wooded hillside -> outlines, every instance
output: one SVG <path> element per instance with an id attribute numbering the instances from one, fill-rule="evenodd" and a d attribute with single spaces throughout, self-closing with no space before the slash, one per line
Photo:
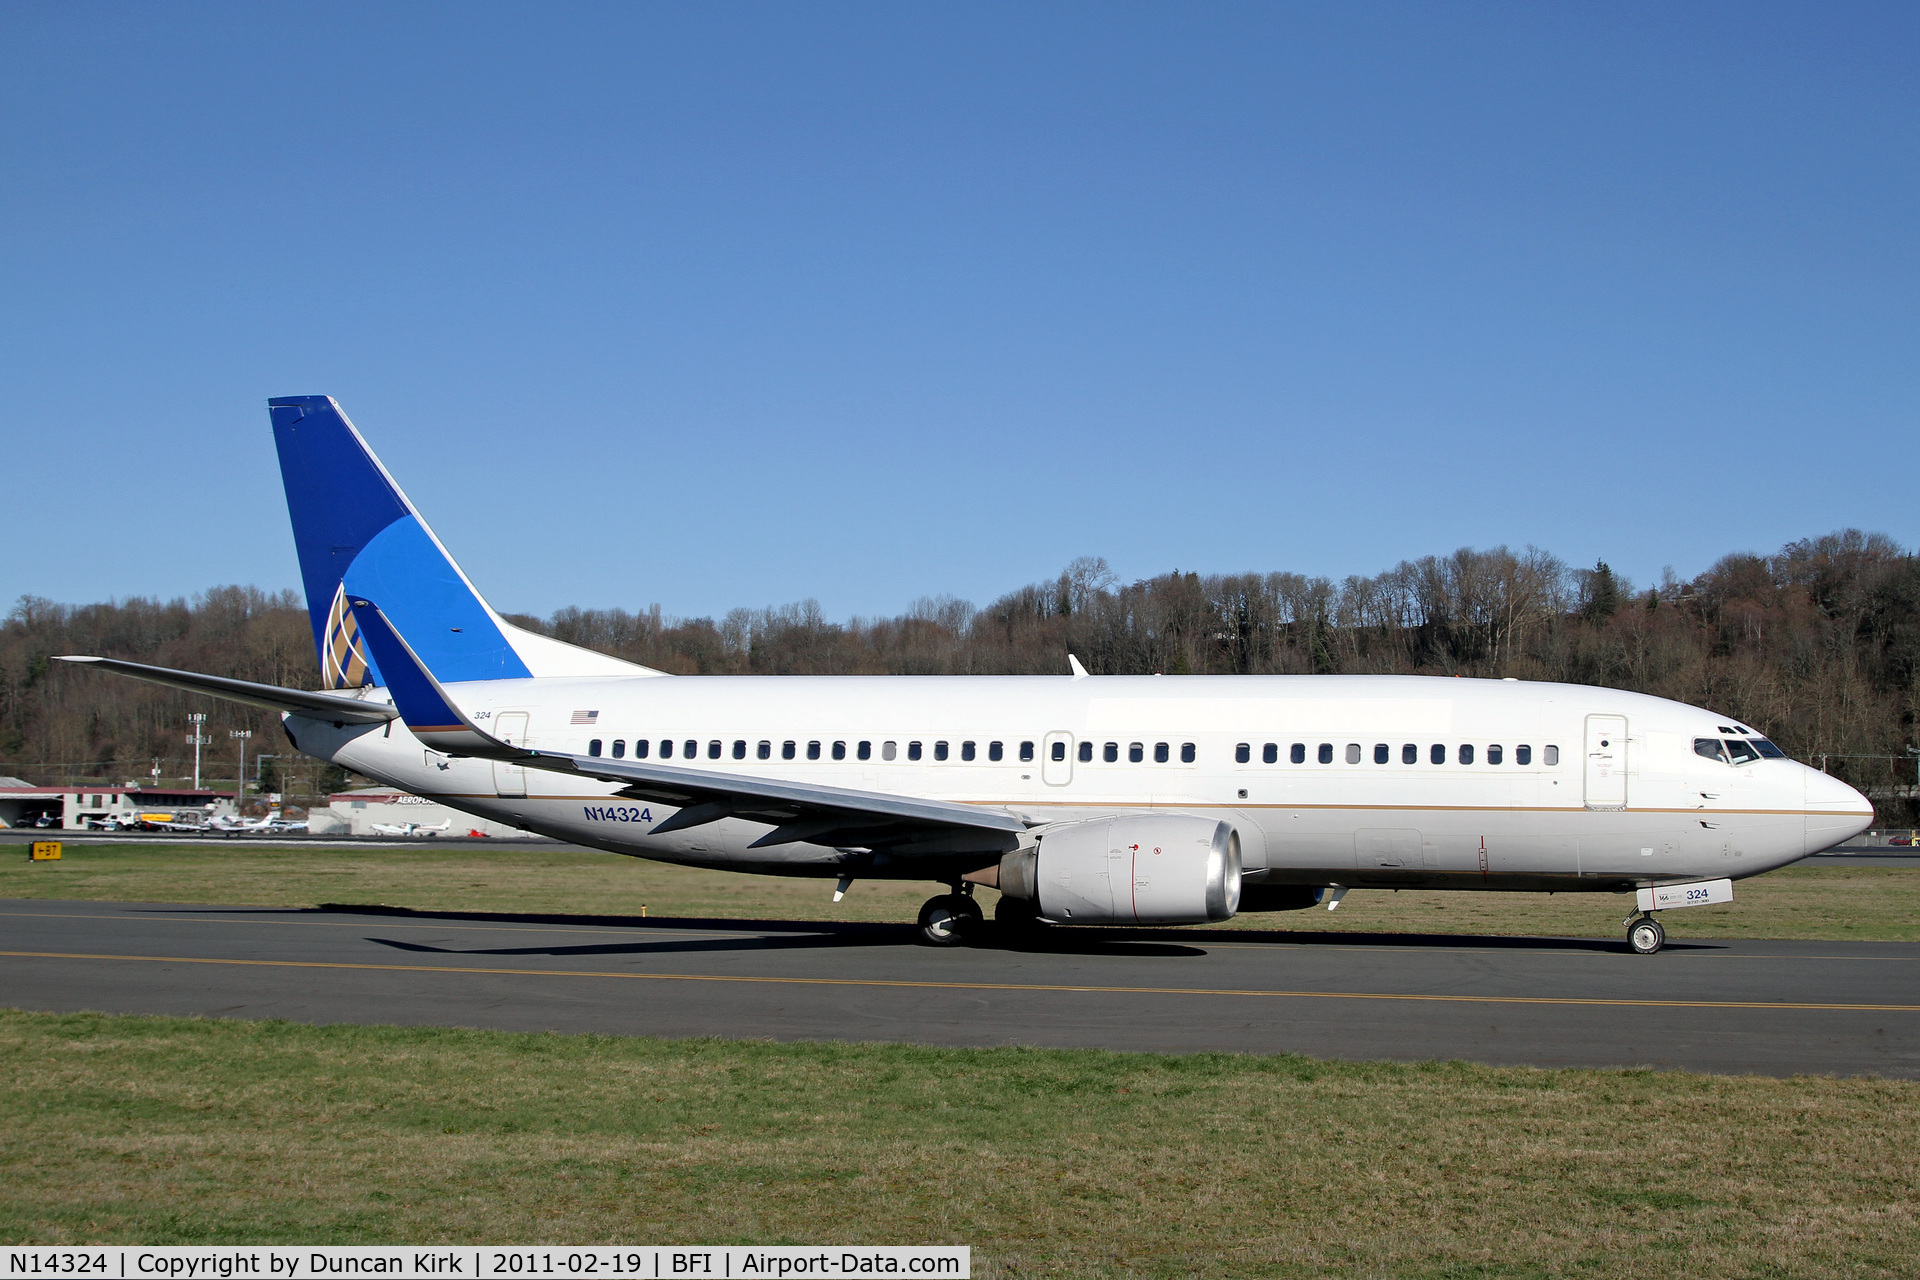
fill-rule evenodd
<path id="1" fill-rule="evenodd" d="M 666 618 L 657 604 L 643 611 L 563 609 L 546 620 L 513 614 L 519 625 L 677 674 L 1063 673 L 1071 651 L 1094 673 L 1398 673 L 1554 680 L 1628 688 L 1716 709 L 1768 732 L 1787 751 L 1874 791 L 1914 784 L 1920 708 L 1920 559 L 1886 538 L 1850 530 L 1790 544 L 1771 556 L 1732 554 L 1695 579 L 1637 588 L 1606 568 L 1573 569 L 1542 551 L 1465 550 L 1338 582 L 1290 573 L 1207 575 L 1175 572 L 1123 585 L 1098 558 L 1075 561 L 1056 580 L 1017 589 L 982 608 L 950 598 L 923 599 L 900 617 L 828 622 L 814 602 L 699 619 Z M 222 586 L 191 602 L 137 600 L 76 607 L 23 598 L 0 626 L 0 771 L 38 780 L 143 778 L 156 757 L 170 779 L 191 766 L 185 712 L 208 710 L 208 777 L 232 778 L 235 754 L 227 729 L 253 728 L 252 750 L 286 751 L 273 716 L 49 662 L 54 653 L 95 653 L 273 683 L 312 686 L 318 674 L 307 617 L 295 593 Z M 1906 826 L 1920 817 L 1910 797 L 1880 797 L 1882 821 Z"/>

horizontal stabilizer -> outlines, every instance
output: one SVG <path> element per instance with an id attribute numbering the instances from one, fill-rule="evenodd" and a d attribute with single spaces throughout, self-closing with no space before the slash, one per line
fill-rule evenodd
<path id="1" fill-rule="evenodd" d="M 306 691 L 95 656 L 61 656 L 57 660 L 87 665 L 158 684 L 263 708 L 343 723 L 382 723 L 397 717 L 394 708 L 383 703 L 364 701 L 348 695 Z"/>

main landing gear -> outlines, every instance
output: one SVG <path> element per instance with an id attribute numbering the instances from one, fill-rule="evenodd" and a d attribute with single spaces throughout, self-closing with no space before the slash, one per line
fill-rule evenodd
<path id="1" fill-rule="evenodd" d="M 1643 914 L 1629 919 L 1627 923 L 1627 940 L 1630 947 L 1636 954 L 1651 955 L 1662 950 L 1665 939 L 1663 926 L 1651 914 Z"/>
<path id="2" fill-rule="evenodd" d="M 929 899 L 919 911 L 918 926 L 921 940 L 928 945 L 947 947 L 965 944 L 978 936 L 984 923 L 984 914 L 970 892 L 971 885 L 957 884 L 952 892 Z"/>

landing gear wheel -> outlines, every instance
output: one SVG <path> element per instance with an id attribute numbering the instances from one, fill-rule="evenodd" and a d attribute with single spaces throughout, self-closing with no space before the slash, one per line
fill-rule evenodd
<path id="1" fill-rule="evenodd" d="M 925 903 L 919 912 L 918 925 L 922 942 L 936 946 L 954 946 L 963 944 L 976 935 L 985 918 L 977 903 L 968 895 L 954 893 L 934 897 Z"/>
<path id="2" fill-rule="evenodd" d="M 1636 920 L 1629 925 L 1627 935 L 1628 944 L 1635 953 L 1651 956 L 1661 950 L 1664 944 L 1664 930 L 1662 925 L 1650 915 Z"/>
<path id="3" fill-rule="evenodd" d="M 1039 918 L 1037 905 L 1032 901 L 1015 899 L 1002 896 L 996 904 L 994 915 L 996 928 L 1004 940 L 1015 945 L 1035 940 L 1047 926 Z"/>

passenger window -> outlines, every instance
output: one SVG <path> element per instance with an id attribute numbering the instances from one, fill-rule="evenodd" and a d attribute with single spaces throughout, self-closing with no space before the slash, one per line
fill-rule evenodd
<path id="1" fill-rule="evenodd" d="M 1089 763 L 1093 760 L 1094 744 L 1090 741 L 1083 741 L 1078 744 L 1078 760 L 1083 763 Z"/>
<path id="2" fill-rule="evenodd" d="M 846 759 L 846 743 L 842 740 L 837 740 L 832 744 L 831 753 L 831 758 L 837 761 Z"/>
<path id="3" fill-rule="evenodd" d="M 872 743 L 866 739 L 858 743 L 856 750 L 857 757 L 861 760 L 870 760 L 872 756 Z"/>
<path id="4" fill-rule="evenodd" d="M 1320 764 L 1330 764 L 1333 760 L 1333 746 L 1329 743 L 1321 743 L 1318 748 L 1317 758 Z"/>
<path id="5" fill-rule="evenodd" d="M 1297 743 L 1291 744 L 1289 758 L 1291 763 L 1296 764 L 1305 763 L 1305 748 L 1304 743 Z"/>
<path id="6" fill-rule="evenodd" d="M 1435 765 L 1444 764 L 1446 760 L 1446 745 L 1437 743 L 1431 745 L 1429 752 L 1430 762 Z"/>
<path id="7" fill-rule="evenodd" d="M 1503 747 L 1498 744 L 1490 744 L 1487 750 L 1487 761 L 1489 765 L 1497 766 L 1503 763 Z"/>
<path id="8" fill-rule="evenodd" d="M 1102 752 L 1103 761 L 1107 763 L 1116 763 L 1119 758 L 1119 747 L 1117 742 L 1109 742 L 1104 745 Z"/>
<path id="9" fill-rule="evenodd" d="M 1019 758 L 1021 763 L 1031 763 L 1034 758 L 1034 744 L 1031 740 L 1021 741 L 1019 748 Z"/>
<path id="10" fill-rule="evenodd" d="M 976 758 L 976 745 L 974 741 L 968 740 L 961 743 L 961 758 L 963 762 L 973 762 Z"/>
<path id="11" fill-rule="evenodd" d="M 990 762 L 1000 762 L 1003 758 L 1003 746 L 1001 742 L 997 741 L 991 741 L 989 745 L 988 755 Z"/>
<path id="12" fill-rule="evenodd" d="M 1474 763 L 1475 755 L 1475 747 L 1470 744 L 1461 744 L 1457 750 L 1457 761 L 1463 765 L 1470 765 Z"/>
<path id="13" fill-rule="evenodd" d="M 1251 744 L 1242 742 L 1236 745 L 1235 752 L 1235 762 L 1242 764 L 1249 763 L 1251 756 Z"/>
<path id="14" fill-rule="evenodd" d="M 643 759 L 648 758 L 650 751 L 650 740 L 636 740 L 634 744 L 634 757 L 637 759 Z"/>
<path id="15" fill-rule="evenodd" d="M 1416 764 L 1418 760 L 1418 749 L 1416 744 L 1403 744 L 1401 755 L 1402 763 L 1409 765 Z"/>
<path id="16" fill-rule="evenodd" d="M 1357 743 L 1350 743 L 1346 745 L 1344 754 L 1346 763 L 1352 765 L 1360 763 L 1362 758 L 1362 746 Z"/>
<path id="17" fill-rule="evenodd" d="M 1274 764 L 1278 762 L 1278 743 L 1265 743 L 1262 749 L 1262 761 L 1266 764 Z"/>
<path id="18" fill-rule="evenodd" d="M 892 761 L 896 759 L 898 750 L 896 742 L 890 740 L 882 742 L 881 755 L 883 761 Z"/>
<path id="19" fill-rule="evenodd" d="M 1559 762 L 1559 748 L 1555 745 L 1548 745 L 1543 748 L 1543 765 L 1550 767 L 1557 766 Z"/>
<path id="20" fill-rule="evenodd" d="M 660 747 L 660 758 L 665 759 L 669 759 L 673 757 L 673 747 L 674 745 L 672 740 L 662 740 Z"/>
<path id="21" fill-rule="evenodd" d="M 1730 763 L 1721 740 L 1713 738 L 1695 738 L 1693 745 L 1694 753 L 1705 758 L 1724 763 Z"/>
<path id="22" fill-rule="evenodd" d="M 1182 743 L 1181 754 L 1181 761 L 1184 763 L 1194 763 L 1196 758 L 1196 744 L 1190 743 Z"/>
<path id="23" fill-rule="evenodd" d="M 772 752 L 772 743 L 767 740 L 762 740 L 757 744 L 756 753 L 758 760 L 770 760 Z M 740 752 L 736 750 L 737 758 Z M 790 751 L 787 758 L 791 758 Z"/>
<path id="24" fill-rule="evenodd" d="M 1515 760 L 1517 766 L 1530 766 L 1532 754 L 1530 745 L 1522 744 L 1515 747 Z"/>
<path id="25" fill-rule="evenodd" d="M 1064 741 L 1056 741 L 1051 744 L 1050 753 L 1051 759 L 1055 762 L 1063 762 L 1066 758 L 1066 745 Z"/>
<path id="26" fill-rule="evenodd" d="M 1165 742 L 1155 743 L 1154 754 L 1155 763 L 1166 763 L 1170 760 L 1169 744 Z"/>
<path id="27" fill-rule="evenodd" d="M 614 740 L 612 744 L 611 753 L 612 758 L 617 759 L 624 758 L 626 746 L 625 740 Z"/>
<path id="28" fill-rule="evenodd" d="M 1380 743 L 1375 745 L 1373 756 L 1375 763 L 1383 765 L 1390 762 L 1391 753 L 1388 744 Z"/>
<path id="29" fill-rule="evenodd" d="M 594 739 L 589 741 L 586 754 L 591 757 L 599 757 L 602 753 L 602 740 Z"/>
<path id="30" fill-rule="evenodd" d="M 946 761 L 949 757 L 949 744 L 945 741 L 937 741 L 934 746 L 934 759 L 937 761 Z"/>
<path id="31" fill-rule="evenodd" d="M 723 746 L 721 740 L 710 740 L 707 753 L 709 759 L 720 759 L 722 754 Z"/>
<path id="32" fill-rule="evenodd" d="M 1760 758 L 1759 754 L 1747 741 L 1740 739 L 1729 739 L 1727 744 L 1733 764 L 1739 766 L 1753 763 Z"/>
<path id="33" fill-rule="evenodd" d="M 811 761 L 818 761 L 821 757 L 821 742 L 817 740 L 812 740 L 807 743 L 806 758 Z M 844 746 L 840 754 L 844 754 Z"/>
<path id="34" fill-rule="evenodd" d="M 1144 751 L 1143 744 L 1138 742 L 1129 743 L 1128 752 L 1129 763 L 1141 763 L 1144 758 Z"/>
<path id="35" fill-rule="evenodd" d="M 791 760 L 796 759 L 797 745 L 793 740 L 788 740 L 783 742 L 781 750 L 781 758 L 784 760 Z"/>
<path id="36" fill-rule="evenodd" d="M 922 745 L 918 740 L 909 742 L 907 750 L 907 756 L 910 761 L 919 761 L 922 757 Z"/>
<path id="37" fill-rule="evenodd" d="M 746 758 L 747 750 L 747 744 L 745 740 L 735 740 L 733 744 L 732 753 L 732 757 L 737 760 L 741 760 Z"/>

